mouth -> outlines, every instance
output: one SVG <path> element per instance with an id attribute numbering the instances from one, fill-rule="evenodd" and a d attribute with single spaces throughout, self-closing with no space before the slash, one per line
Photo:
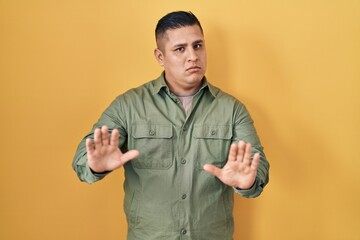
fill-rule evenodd
<path id="1" fill-rule="evenodd" d="M 202 68 L 198 66 L 193 66 L 188 68 L 187 67 L 186 71 L 191 72 L 196 72 L 200 70 Z"/>

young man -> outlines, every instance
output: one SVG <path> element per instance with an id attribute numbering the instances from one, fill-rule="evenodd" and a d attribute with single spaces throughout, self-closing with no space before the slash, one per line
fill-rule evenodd
<path id="1" fill-rule="evenodd" d="M 73 162 L 73 167 L 81 180 L 91 183 L 101 179 L 117 168 L 124 167 L 125 173 L 124 189 L 125 193 L 124 207 L 128 224 L 128 239 L 147 240 L 198 239 L 211 240 L 233 240 L 233 192 L 245 197 L 255 197 L 259 195 L 268 181 L 269 166 L 250 116 L 244 105 L 236 99 L 210 84 L 205 77 L 206 67 L 206 47 L 202 28 L 196 17 L 190 12 L 172 12 L 160 19 L 156 28 L 156 39 L 157 47 L 154 52 L 157 61 L 165 69 L 159 78 L 118 96 L 105 111 L 90 133 L 80 143 Z"/>

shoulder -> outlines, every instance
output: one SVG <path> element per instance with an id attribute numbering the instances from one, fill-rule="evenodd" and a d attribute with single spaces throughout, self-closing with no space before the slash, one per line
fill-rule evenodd
<path id="1" fill-rule="evenodd" d="M 158 79 L 154 79 L 156 80 L 151 80 L 137 87 L 130 89 L 123 93 L 122 93 L 116 97 L 116 101 L 133 101 L 137 99 L 143 99 L 144 97 L 154 95 L 156 92 L 156 87 L 159 81 Z"/>
<path id="2" fill-rule="evenodd" d="M 244 105 L 241 100 L 240 100 L 234 96 L 222 90 L 218 87 L 213 85 L 210 83 L 208 83 L 209 90 L 211 93 L 215 98 L 218 101 L 222 104 L 230 104 L 238 106 L 240 106 L 240 107 Z"/>

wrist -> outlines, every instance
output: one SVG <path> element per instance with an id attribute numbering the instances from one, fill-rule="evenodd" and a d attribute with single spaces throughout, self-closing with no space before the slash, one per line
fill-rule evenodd
<path id="1" fill-rule="evenodd" d="M 106 170 L 103 167 L 95 166 L 92 164 L 91 165 L 88 159 L 87 164 L 87 165 L 89 169 L 92 174 L 99 174 L 97 175 L 105 174 L 109 172 L 111 172 Z"/>
<path id="2" fill-rule="evenodd" d="M 253 188 L 256 182 L 256 178 L 253 183 L 250 187 L 244 188 L 246 187 L 242 187 L 234 186 L 237 190 L 248 190 Z"/>
<path id="3" fill-rule="evenodd" d="M 110 172 L 111 171 L 96 171 L 94 170 L 90 167 L 89 167 L 91 172 L 94 174 L 106 174 Z"/>

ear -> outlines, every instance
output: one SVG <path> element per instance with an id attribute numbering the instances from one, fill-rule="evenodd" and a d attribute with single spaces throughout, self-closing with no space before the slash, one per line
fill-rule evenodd
<path id="1" fill-rule="evenodd" d="M 164 59 L 164 55 L 162 51 L 158 48 L 157 47 L 154 51 L 154 55 L 156 59 L 160 66 L 163 66 L 164 65 L 163 61 Z"/>

